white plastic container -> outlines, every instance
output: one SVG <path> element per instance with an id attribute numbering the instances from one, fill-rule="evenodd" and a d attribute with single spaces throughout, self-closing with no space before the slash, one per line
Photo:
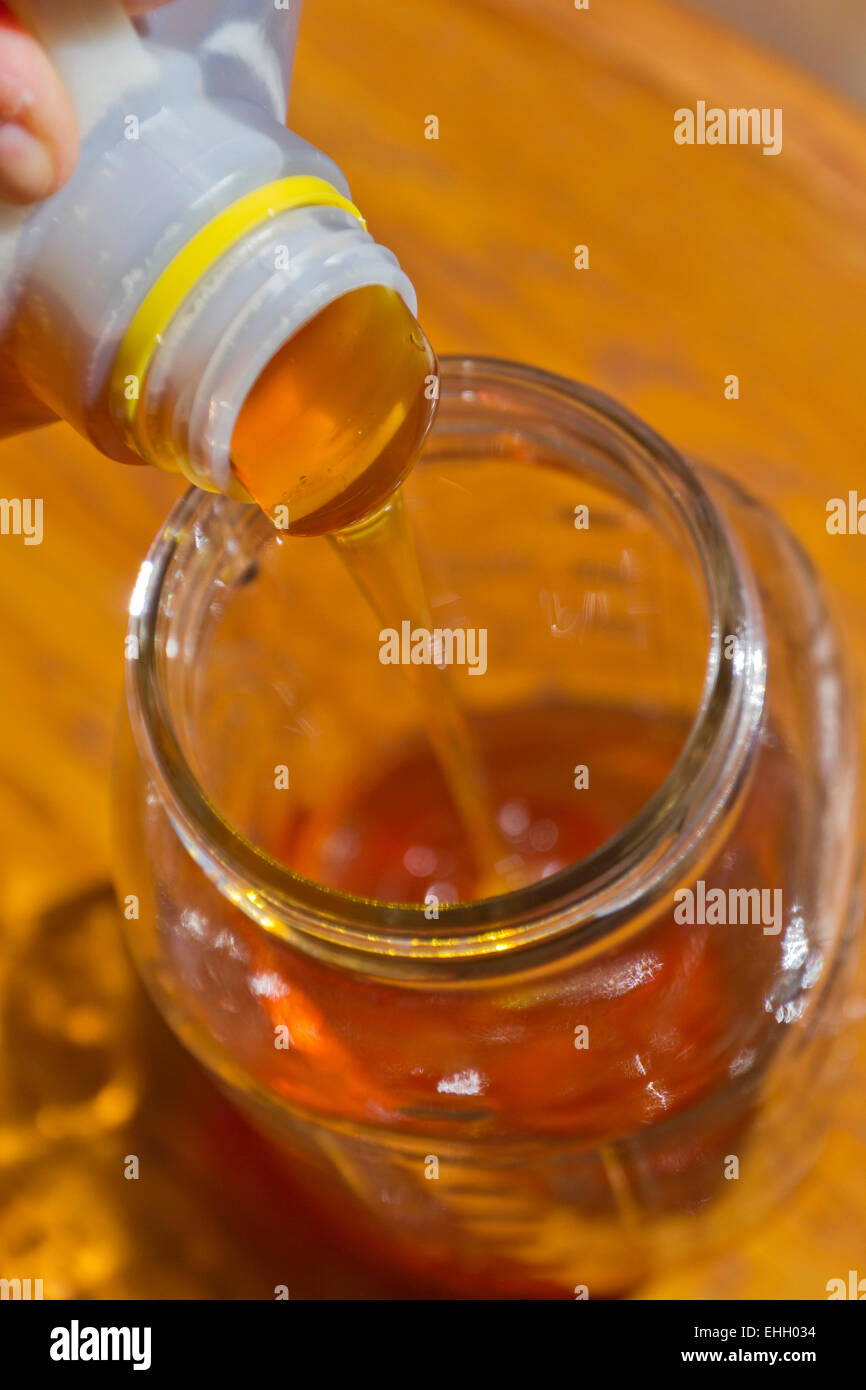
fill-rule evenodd
<path id="1" fill-rule="evenodd" d="M 71 92 L 81 124 L 82 153 L 73 178 L 55 197 L 29 208 L 0 208 L 0 325 L 26 389 L 111 457 L 180 469 L 201 486 L 233 492 L 229 447 L 234 423 L 253 382 L 278 349 L 320 309 L 351 290 L 378 284 L 396 291 L 414 316 L 416 295 L 392 254 L 373 240 L 349 198 L 347 183 L 332 160 L 284 127 L 300 0 L 181 0 L 132 21 L 116 0 L 12 0 L 12 9 L 50 51 Z"/>

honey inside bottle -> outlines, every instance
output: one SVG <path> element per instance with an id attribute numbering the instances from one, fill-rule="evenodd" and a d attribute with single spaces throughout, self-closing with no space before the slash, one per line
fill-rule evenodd
<path id="1" fill-rule="evenodd" d="M 286 532 L 309 536 L 335 532 L 380 508 L 410 469 L 433 418 L 436 398 L 430 383 L 436 371 L 436 357 L 412 314 L 395 291 L 377 285 L 352 291 L 327 306 L 286 343 L 260 375 L 243 405 L 232 436 L 233 470 L 255 500 Z"/>

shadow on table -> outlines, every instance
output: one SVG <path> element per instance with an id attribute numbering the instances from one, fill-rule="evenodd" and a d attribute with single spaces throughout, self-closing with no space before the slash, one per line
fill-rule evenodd
<path id="1" fill-rule="evenodd" d="M 265 1143 L 249 1127 L 173 1037 L 138 984 L 120 938 L 115 901 L 108 885 L 100 885 L 42 915 L 4 964 L 2 1010 L 4 1054 L 0 1070 L 0 1178 L 7 1193 L 0 1225 L 0 1270 L 5 1276 L 43 1278 L 45 1298 L 149 1298 L 274 1299 L 277 1286 L 287 1286 L 291 1298 L 338 1299 L 417 1298 L 436 1293 L 363 1267 L 321 1223 Z"/>

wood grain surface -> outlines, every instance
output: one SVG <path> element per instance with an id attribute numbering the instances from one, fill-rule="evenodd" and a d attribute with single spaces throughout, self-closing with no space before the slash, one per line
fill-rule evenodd
<path id="1" fill-rule="evenodd" d="M 722 467 L 772 504 L 796 532 L 824 577 L 860 678 L 866 667 L 866 537 L 830 536 L 825 525 L 827 500 L 866 486 L 863 336 L 866 322 L 866 120 L 781 60 L 668 0 L 620 0 L 578 12 L 568 0 L 372 0 L 307 0 L 296 64 L 290 123 L 340 163 L 377 239 L 392 247 L 418 287 L 422 323 L 439 351 L 517 358 L 584 380 L 620 399 L 686 452 Z M 188 1126 L 205 1084 L 152 1023 L 117 1042 L 129 1078 L 129 1104 L 118 1094 L 100 1140 L 52 1143 L 44 1103 L 24 1096 L 10 1069 L 27 1031 L 9 999 L 40 971 L 39 933 L 56 933 L 66 911 L 103 918 L 102 886 L 110 880 L 108 813 L 112 730 L 120 698 L 125 607 L 139 560 L 180 486 L 175 479 L 106 462 L 62 425 L 0 445 L 0 496 L 44 498 L 44 542 L 37 548 L 0 536 L 0 963 L 5 1057 L 0 1078 L 0 1182 L 9 1179 L 18 1201 L 0 1221 L 0 1256 L 5 1267 L 35 1227 L 55 1290 L 109 1296 L 250 1296 L 257 1274 L 269 1277 L 274 1255 L 250 1256 L 235 1280 L 225 1273 L 225 1202 L 242 1225 L 244 1204 L 176 1177 L 198 1151 Z M 866 1269 L 866 1068 L 862 1026 L 851 1030 L 852 1074 L 818 1167 L 790 1205 L 735 1253 L 672 1273 L 643 1291 L 649 1298 L 824 1298 L 827 1279 Z M 98 1180 L 104 1150 L 125 1152 L 143 1096 L 149 1096 L 149 1139 L 158 1149 L 160 1124 L 171 1217 L 147 1259 L 140 1250 L 148 1223 L 108 1196 Z M 673 140 L 674 110 L 700 101 L 784 109 L 784 148 L 774 159 L 754 147 L 680 147 Z M 340 1264 L 340 1253 L 310 1237 L 300 1256 L 310 1295 L 381 1296 L 393 1290 Z M 94 938 L 106 972 L 90 1027 L 105 1040 L 106 999 L 133 988 L 114 930 L 101 924 Z M 87 1211 L 62 1237 L 47 1232 L 46 1202 Z M 30 1123 L 40 1133 L 39 1184 L 23 1175 Z M 171 1087 L 152 1081 L 155 1055 L 173 1072 Z M 740 400 L 726 400 L 723 381 L 732 372 L 740 378 Z M 589 246 L 589 269 L 574 269 L 576 245 Z M 439 139 L 425 139 L 425 119 L 438 117 Z"/>

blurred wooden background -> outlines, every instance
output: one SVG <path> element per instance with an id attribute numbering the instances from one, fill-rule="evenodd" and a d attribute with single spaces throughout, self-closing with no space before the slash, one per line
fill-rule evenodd
<path id="1" fill-rule="evenodd" d="M 789 57 L 833 88 L 845 94 L 862 106 L 866 104 L 866 13 L 861 0 L 822 0 L 818 5 L 812 0 L 739 0 L 691 0 L 692 4 L 709 12 L 730 26 L 739 29 Z"/>
<path id="2" fill-rule="evenodd" d="M 866 312 L 866 118 L 806 76 L 695 11 L 661 0 L 624 0 L 578 12 L 568 0 L 382 0 L 307 0 L 295 70 L 291 124 L 340 162 L 376 237 L 393 248 L 418 287 L 423 324 L 440 352 L 485 353 L 524 360 L 587 381 L 619 398 L 682 448 L 731 472 L 785 516 L 826 578 L 861 679 L 866 662 L 866 537 L 830 537 L 824 525 L 827 499 L 866 489 L 864 355 Z M 0 1222 L 0 1273 L 36 1253 L 54 1291 L 109 1296 L 251 1296 L 258 1275 L 267 1281 L 276 1256 L 247 1252 L 236 1280 L 224 1269 L 250 1214 L 214 1177 L 199 1183 L 194 1170 L 204 1151 L 193 1124 L 218 1104 L 157 1028 L 116 1005 L 134 990 L 101 893 L 110 873 L 108 806 L 111 733 L 120 697 L 125 606 L 138 563 L 179 487 L 174 479 L 109 464 L 60 426 L 0 445 L 0 495 L 44 498 L 45 536 L 40 548 L 0 536 L 0 975 L 4 1059 L 0 1079 L 0 1180 L 17 1198 Z M 866 1269 L 866 1058 L 855 1026 L 850 1048 L 861 1050 L 818 1169 L 791 1206 L 737 1252 L 650 1285 L 648 1297 L 824 1298 L 827 1279 Z M 701 99 L 716 105 L 784 108 L 784 150 L 776 159 L 753 147 L 678 147 L 673 140 L 673 111 Z M 50 1069 L 53 1035 L 74 1051 L 95 1048 L 122 1078 L 93 1138 L 57 1120 L 57 1110 L 87 1102 Z M 162 1148 L 166 1210 L 158 1246 L 142 1251 L 148 1226 L 127 1194 L 107 1196 L 106 1172 L 134 1143 L 146 1099 L 145 1141 Z M 393 1290 L 345 1266 L 314 1234 L 299 1239 L 299 1293 L 374 1297 Z M 62 1016 L 69 960 L 49 950 L 68 913 L 75 922 L 77 1023 Z M 44 969 L 51 974 L 55 1014 L 22 1016 L 21 996 Z M 42 1058 L 25 1085 L 11 1070 L 22 1047 Z M 741 399 L 725 400 L 724 378 L 739 375 Z M 589 246 L 590 269 L 574 269 L 574 247 Z M 438 117 L 439 140 L 425 140 L 425 118 Z M 95 949 L 101 969 L 87 973 Z"/>

